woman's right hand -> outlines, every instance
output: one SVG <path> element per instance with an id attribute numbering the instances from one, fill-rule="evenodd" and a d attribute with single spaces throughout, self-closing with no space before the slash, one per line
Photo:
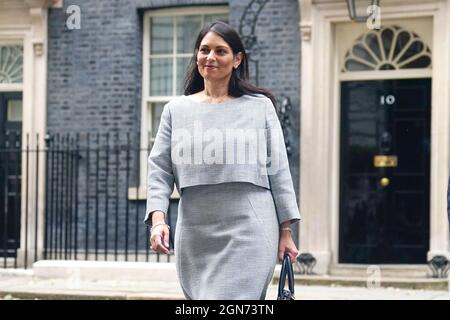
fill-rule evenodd
<path id="1" fill-rule="evenodd" d="M 169 246 L 169 229 L 167 225 L 165 224 L 160 224 L 162 225 L 158 225 L 153 228 L 150 237 L 151 248 L 158 253 L 162 253 L 170 255 Z"/>

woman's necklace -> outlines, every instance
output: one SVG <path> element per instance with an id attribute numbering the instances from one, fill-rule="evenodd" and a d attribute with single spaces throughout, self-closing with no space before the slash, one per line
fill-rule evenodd
<path id="1" fill-rule="evenodd" d="M 217 98 L 211 97 L 207 97 L 209 96 L 204 95 L 204 99 L 203 102 L 205 103 L 216 104 L 224 102 L 230 99 L 228 95 L 221 97 Z"/>
<path id="2" fill-rule="evenodd" d="M 203 91 L 199 92 L 201 102 L 209 104 L 218 104 L 231 99 L 228 94 L 227 92 L 224 96 L 218 97 L 214 97 L 206 94 L 206 90 L 204 89 Z M 232 97 L 231 98 L 232 100 Z"/>

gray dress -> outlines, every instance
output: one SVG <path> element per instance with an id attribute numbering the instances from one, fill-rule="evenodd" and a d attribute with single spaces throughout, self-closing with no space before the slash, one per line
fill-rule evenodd
<path id="1" fill-rule="evenodd" d="M 176 270 L 186 299 L 220 299 L 229 300 L 238 299 L 253 300 L 264 299 L 278 259 L 279 224 L 286 221 L 297 222 L 300 218 L 280 125 L 271 101 L 263 96 L 245 96 L 224 103 L 211 105 L 194 101 L 191 97 L 182 96 L 171 101 L 164 107 L 158 132 L 149 157 L 147 188 L 147 210 L 144 222 L 151 225 L 151 213 L 156 210 L 167 212 L 174 182 L 180 192 L 177 223 L 175 230 L 175 244 Z M 263 171 L 260 162 L 256 164 L 248 160 L 244 163 L 220 163 L 205 159 L 188 161 L 184 158 L 178 160 L 179 154 L 194 156 L 195 144 L 200 138 L 193 123 L 201 123 L 203 129 L 214 129 L 216 134 L 229 129 L 248 128 L 263 131 L 265 140 L 261 149 L 250 143 L 245 144 L 247 152 L 254 153 L 263 151 Z M 223 160 L 230 154 L 230 149 L 225 149 L 226 139 L 215 139 L 223 144 Z M 277 163 L 276 170 L 267 169 L 267 155 L 271 155 L 272 163 Z"/>
<path id="2" fill-rule="evenodd" d="M 177 226 L 175 237 L 176 262 L 179 279 L 185 295 L 189 299 L 264 299 L 277 262 L 278 230 L 278 223 L 272 196 L 270 190 L 245 182 L 231 182 L 211 185 L 204 185 L 189 187 L 184 190 L 180 201 Z"/>

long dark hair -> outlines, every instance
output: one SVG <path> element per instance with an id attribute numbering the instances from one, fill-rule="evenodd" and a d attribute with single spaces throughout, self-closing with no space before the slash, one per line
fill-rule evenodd
<path id="1" fill-rule="evenodd" d="M 258 94 L 262 94 L 271 99 L 272 103 L 276 106 L 276 101 L 273 95 L 269 90 L 257 87 L 253 85 L 249 82 L 249 75 L 247 54 L 239 35 L 231 26 L 221 21 L 217 21 L 208 24 L 203 27 L 198 36 L 195 43 L 194 54 L 187 69 L 187 73 L 184 86 L 184 94 L 188 95 L 196 93 L 204 89 L 204 80 L 198 71 L 197 60 L 197 55 L 201 41 L 208 32 L 214 32 L 223 38 L 231 48 L 234 55 L 240 52 L 242 53 L 242 61 L 237 69 L 233 69 L 229 83 L 228 94 L 234 97 L 239 97 L 245 94 L 253 95 Z"/>

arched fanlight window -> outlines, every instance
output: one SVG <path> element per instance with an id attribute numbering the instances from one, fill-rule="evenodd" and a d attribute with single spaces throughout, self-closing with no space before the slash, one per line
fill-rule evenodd
<path id="1" fill-rule="evenodd" d="M 372 30 L 359 37 L 353 45 L 351 49 L 347 51 L 344 61 L 344 66 L 342 72 L 362 71 L 383 70 L 393 70 L 419 68 L 431 68 L 431 52 L 429 48 L 420 38 L 417 34 L 397 26 L 383 27 L 378 30 Z"/>
<path id="2" fill-rule="evenodd" d="M 23 79 L 23 50 L 22 46 L 0 46 L 0 84 L 4 83 L 5 84 L 22 83 Z"/>

